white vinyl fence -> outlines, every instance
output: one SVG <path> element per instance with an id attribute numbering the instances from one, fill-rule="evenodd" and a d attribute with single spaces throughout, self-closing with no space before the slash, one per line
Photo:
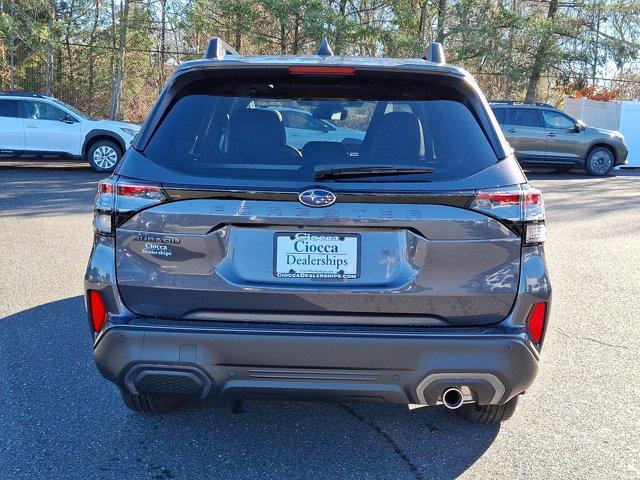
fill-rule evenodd
<path id="1" fill-rule="evenodd" d="M 628 166 L 633 167 L 640 167 L 640 101 L 620 101 L 608 102 L 585 99 L 575 99 L 564 96 L 565 111 L 574 117 L 579 119 L 589 126 L 619 131 L 624 135 L 626 143 L 629 149 Z"/>

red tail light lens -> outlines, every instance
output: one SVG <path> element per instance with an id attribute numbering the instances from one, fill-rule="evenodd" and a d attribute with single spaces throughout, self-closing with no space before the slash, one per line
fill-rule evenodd
<path id="1" fill-rule="evenodd" d="M 533 342 L 537 344 L 541 343 L 543 337 L 547 313 L 547 302 L 537 302 L 533 307 L 529 315 L 527 323 L 530 337 Z"/>
<path id="2" fill-rule="evenodd" d="M 354 67 L 340 66 L 293 66 L 288 68 L 289 74 L 304 75 L 318 75 L 351 76 L 355 75 L 356 71 Z"/>
<path id="3" fill-rule="evenodd" d="M 125 181 L 117 181 L 115 192 L 115 212 L 118 214 L 123 214 L 140 211 L 140 210 L 166 201 L 167 197 L 160 185 Z"/>
<path id="4" fill-rule="evenodd" d="M 100 332 L 105 324 L 107 317 L 107 309 L 101 293 L 97 291 L 91 290 L 88 293 L 88 308 L 92 327 L 94 332 Z"/>
<path id="5" fill-rule="evenodd" d="M 165 196 L 160 187 L 151 185 L 119 184 L 117 188 L 118 195 L 126 197 L 133 197 L 156 200 L 164 200 Z"/>
<path id="6" fill-rule="evenodd" d="M 483 202 L 489 205 L 500 206 L 504 206 L 508 204 L 513 205 L 519 205 L 521 197 L 520 192 L 516 193 L 502 192 L 496 191 L 498 192 L 480 192 L 474 197 L 474 202 Z"/>
<path id="7" fill-rule="evenodd" d="M 98 185 L 98 193 L 101 194 L 112 194 L 114 189 L 114 186 L 112 181 L 108 179 L 107 179 L 100 181 Z"/>

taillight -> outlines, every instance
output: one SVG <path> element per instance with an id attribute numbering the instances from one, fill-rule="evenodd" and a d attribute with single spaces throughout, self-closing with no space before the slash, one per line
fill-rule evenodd
<path id="1" fill-rule="evenodd" d="M 289 74 L 306 75 L 319 75 L 342 76 L 353 76 L 356 72 L 355 68 L 346 66 L 291 66 L 288 70 Z"/>
<path id="2" fill-rule="evenodd" d="M 88 309 L 92 328 L 95 333 L 97 333 L 101 331 L 107 319 L 107 309 L 101 293 L 94 290 L 88 290 Z"/>
<path id="3" fill-rule="evenodd" d="M 111 211 L 113 208 L 114 199 L 115 183 L 113 179 L 107 178 L 108 179 L 101 180 L 98 184 L 95 206 L 96 210 L 100 210 Z"/>
<path id="4" fill-rule="evenodd" d="M 531 340 L 536 344 L 540 344 L 543 338 L 547 314 L 547 302 L 537 302 L 531 309 L 527 322 L 527 326 Z"/>
<path id="5" fill-rule="evenodd" d="M 94 230 L 101 235 L 111 235 L 113 226 L 112 215 L 115 202 L 115 180 L 108 178 L 99 182 L 98 185 L 95 203 L 94 224 Z"/>
<path id="6" fill-rule="evenodd" d="M 160 186 L 155 184 L 132 182 L 119 180 L 116 185 L 116 200 L 115 205 L 116 213 L 120 214 L 125 213 L 132 213 L 156 204 L 161 203 L 167 199 L 166 195 Z"/>
<path id="7" fill-rule="evenodd" d="M 544 202 L 540 191 L 527 185 L 495 189 L 491 189 L 479 191 L 470 203 L 467 208 L 485 213 L 493 217 L 518 225 L 521 231 L 525 244 L 538 244 L 545 241 L 546 235 Z"/>
<path id="8" fill-rule="evenodd" d="M 523 187 L 524 202 L 523 203 L 523 221 L 537 221 L 541 220 L 544 221 L 545 216 L 545 212 L 543 198 L 540 190 L 527 186 Z"/>
<path id="9" fill-rule="evenodd" d="M 127 197 L 131 197 L 155 200 L 164 200 L 165 196 L 160 187 L 153 185 L 125 184 L 117 184 L 117 192 L 119 196 Z"/>
<path id="10" fill-rule="evenodd" d="M 166 200 L 166 195 L 159 185 L 111 179 L 106 179 L 99 182 L 95 205 L 94 226 L 96 233 L 103 235 L 112 235 L 116 220 L 116 214 L 120 220 L 135 212 Z"/>

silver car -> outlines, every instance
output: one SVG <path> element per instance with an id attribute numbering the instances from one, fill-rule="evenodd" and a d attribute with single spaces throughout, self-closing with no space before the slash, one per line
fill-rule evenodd
<path id="1" fill-rule="evenodd" d="M 432 44 L 425 59 L 383 59 L 331 56 L 325 47 L 314 57 L 243 57 L 219 39 L 213 39 L 206 59 L 185 63 L 177 71 L 112 176 L 100 182 L 96 199 L 94 244 L 85 277 L 86 301 L 96 364 L 101 373 L 118 388 L 126 405 L 135 411 L 157 412 L 207 398 L 292 398 L 346 402 L 373 401 L 431 406 L 442 405 L 476 422 L 500 422 L 512 416 L 518 399 L 534 382 L 549 314 L 551 291 L 543 248 L 545 237 L 544 206 L 540 192 L 528 184 L 480 90 L 465 71 L 444 63 L 441 47 Z M 308 110 L 317 118 L 342 118 L 365 131 L 362 141 L 346 147 L 342 141 L 309 141 L 300 149 L 288 143 L 281 115 L 268 107 L 276 103 L 283 108 Z"/>

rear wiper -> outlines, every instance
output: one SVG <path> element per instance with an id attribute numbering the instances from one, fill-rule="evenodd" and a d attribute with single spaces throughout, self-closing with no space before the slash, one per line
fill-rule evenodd
<path id="1" fill-rule="evenodd" d="M 342 177 L 359 177 L 374 176 L 395 175 L 424 174 L 433 173 L 433 169 L 422 167 L 418 167 L 410 165 L 383 165 L 379 164 L 373 165 L 367 165 L 355 164 L 349 165 L 342 164 L 338 165 L 319 165 L 314 168 L 314 178 L 318 180 L 322 179 Z"/>

